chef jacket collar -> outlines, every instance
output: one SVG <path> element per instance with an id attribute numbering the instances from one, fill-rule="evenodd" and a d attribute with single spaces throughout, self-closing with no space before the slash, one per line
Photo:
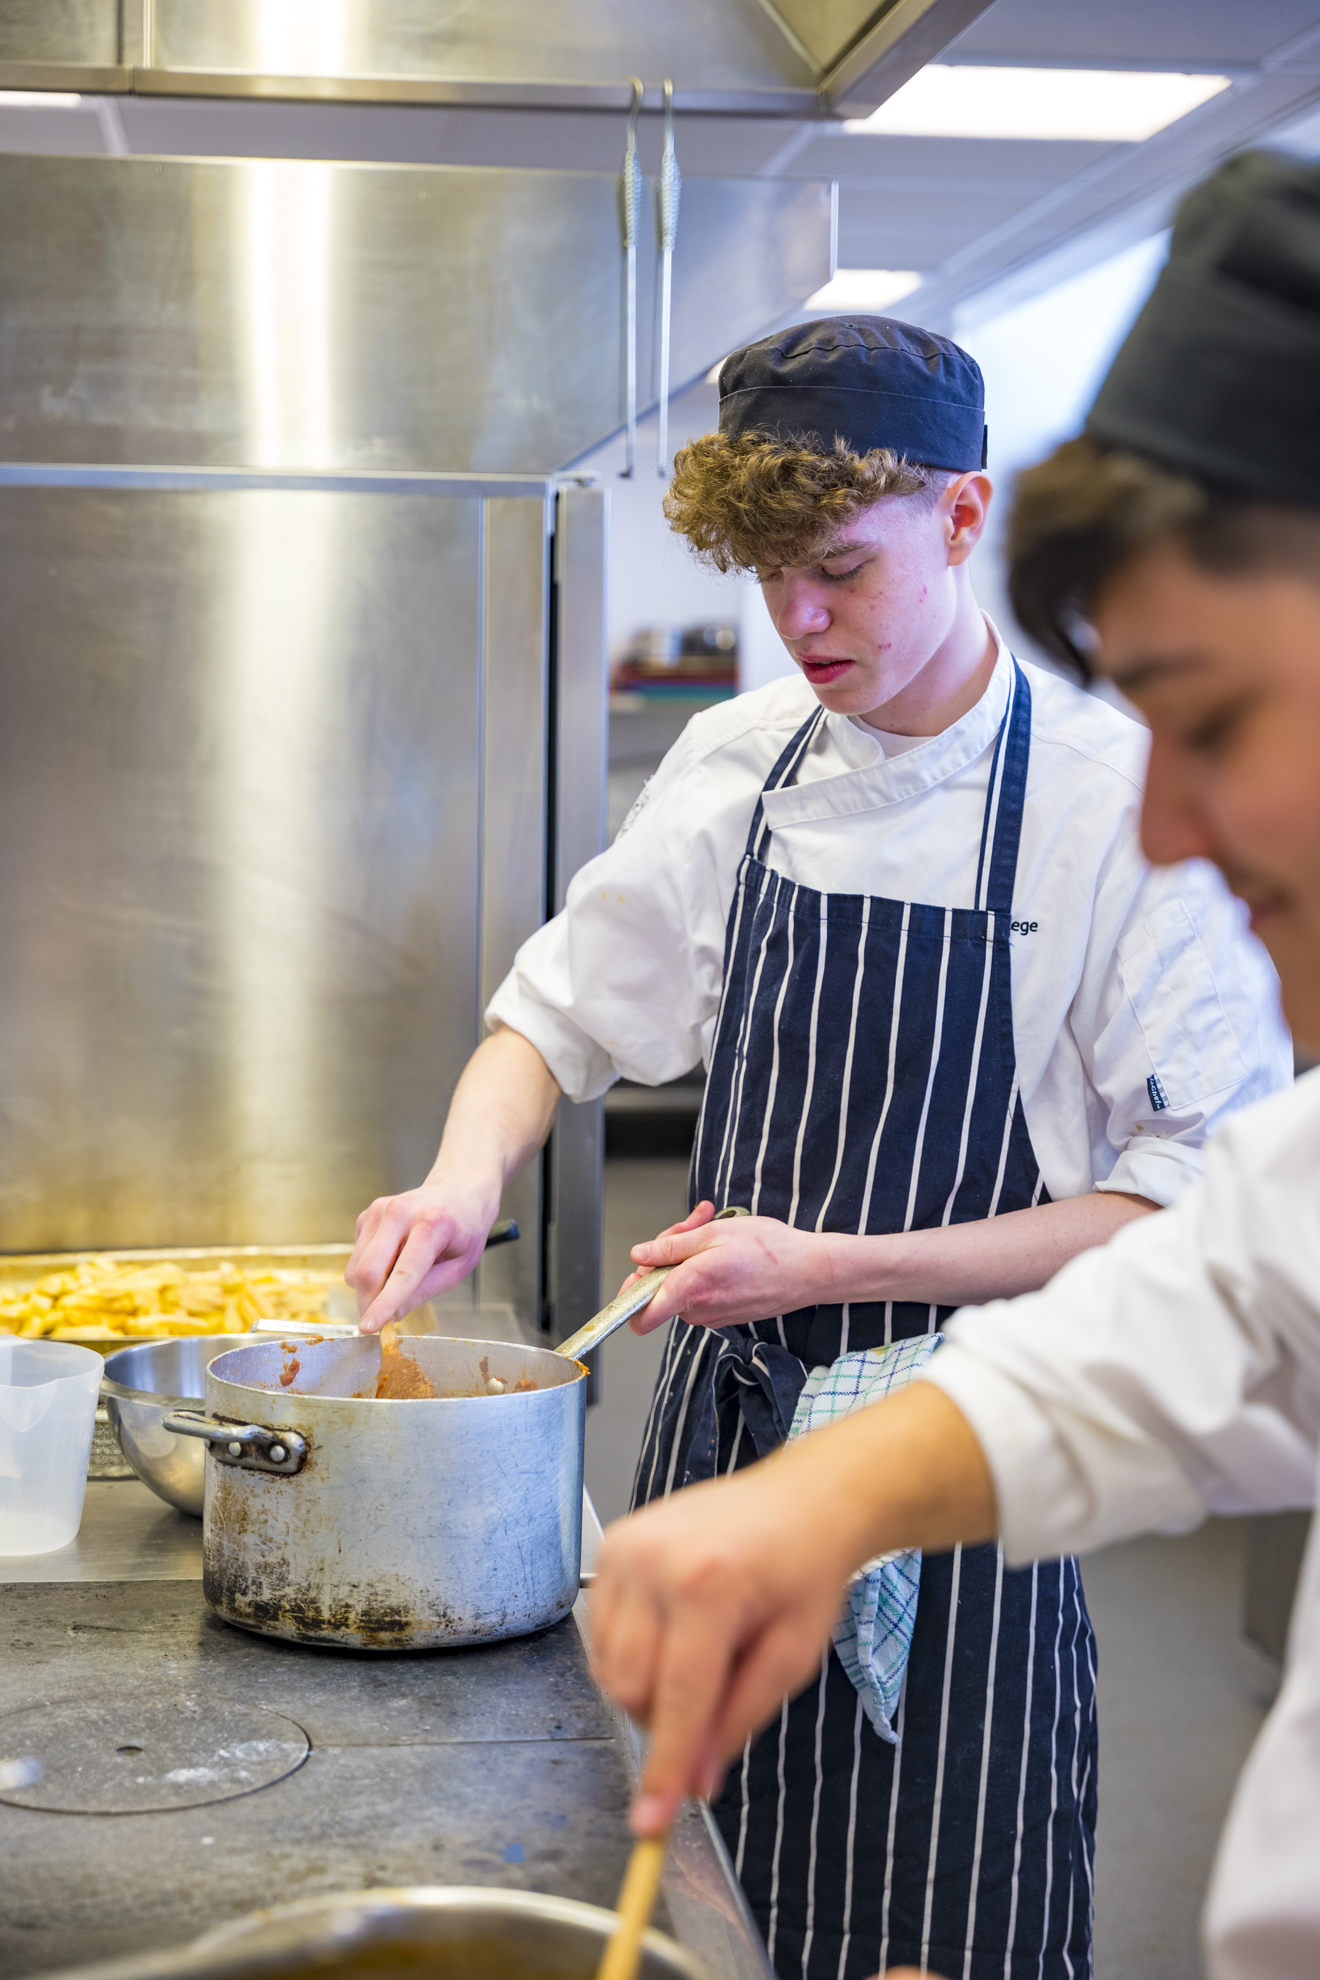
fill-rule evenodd
<path id="1" fill-rule="evenodd" d="M 996 643 L 997 661 L 983 695 L 970 711 L 946 730 L 897 757 L 885 758 L 877 740 L 866 735 L 865 727 L 846 715 L 827 711 L 824 724 L 835 747 L 846 759 L 860 767 L 832 776 L 794 784 L 764 794 L 765 818 L 771 829 L 862 814 L 905 801 L 936 787 L 972 764 L 994 743 L 1008 704 L 1013 659 L 996 626 L 986 614 L 986 624 Z"/>

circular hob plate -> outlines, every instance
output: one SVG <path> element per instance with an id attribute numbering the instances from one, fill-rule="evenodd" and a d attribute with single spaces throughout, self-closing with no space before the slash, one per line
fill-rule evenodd
<path id="1" fill-rule="evenodd" d="M 0 1790 L 0 1801 L 19 1807 L 53 1812 L 123 1814 L 185 1808 L 236 1798 L 285 1778 L 302 1764 L 311 1748 L 306 1733 L 294 1721 L 272 1711 L 224 1702 L 202 1703 L 186 1697 L 145 1701 L 114 1697 L 38 1704 L 0 1716 L 0 1758 L 35 1761 L 41 1772 L 29 1785 Z"/>

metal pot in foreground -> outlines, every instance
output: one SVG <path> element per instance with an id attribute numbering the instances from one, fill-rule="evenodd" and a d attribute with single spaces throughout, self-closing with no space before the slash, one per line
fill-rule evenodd
<path id="1" fill-rule="evenodd" d="M 257 1913 L 176 1950 L 130 1957 L 49 1976 L 49 1980 L 287 1980 L 315 1974 L 315 1980 L 377 1980 L 384 1975 L 424 1974 L 427 1980 L 593 1980 L 606 1941 L 616 1922 L 614 1913 L 571 1900 L 529 1892 L 457 1887 L 406 1888 L 329 1895 Z M 708 1980 L 699 1961 L 669 1938 L 650 1930 L 644 1940 L 639 1980 Z"/>
<path id="2" fill-rule="evenodd" d="M 374 1400 L 381 1351 L 376 1337 L 356 1337 L 285 1346 L 271 1339 L 220 1354 L 207 1370 L 203 1588 L 208 1603 L 229 1623 L 289 1640 L 382 1651 L 454 1647 L 526 1634 L 558 1622 L 578 1596 L 586 1369 L 551 1350 L 431 1336 L 411 1339 L 406 1347 L 438 1391 L 434 1399 Z M 511 1393 L 484 1393 L 489 1376 L 503 1380 Z"/>

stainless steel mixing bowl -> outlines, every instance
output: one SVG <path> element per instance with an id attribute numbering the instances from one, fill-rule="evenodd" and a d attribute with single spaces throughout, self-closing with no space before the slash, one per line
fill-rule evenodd
<path id="1" fill-rule="evenodd" d="M 207 1363 L 229 1349 L 253 1345 L 251 1334 L 177 1337 L 143 1342 L 119 1350 L 106 1357 L 101 1394 L 124 1455 L 138 1477 L 165 1501 L 193 1517 L 202 1517 L 206 1446 L 195 1438 L 178 1435 L 163 1428 L 162 1417 L 172 1409 L 194 1405 L 204 1394 Z"/>
<path id="2" fill-rule="evenodd" d="M 257 1913 L 171 1952 L 148 1953 L 76 1970 L 77 1980 L 292 1980 L 301 1974 L 323 1980 L 395 1980 L 408 1973 L 430 1980 L 594 1980 L 604 1945 L 617 1920 L 612 1912 L 571 1900 L 524 1891 L 459 1887 L 374 1889 L 315 1898 Z M 639 1980 L 707 1980 L 706 1970 L 690 1953 L 657 1931 L 649 1931 L 644 1942 Z M 74 1970 L 48 1980 L 76 1980 Z"/>

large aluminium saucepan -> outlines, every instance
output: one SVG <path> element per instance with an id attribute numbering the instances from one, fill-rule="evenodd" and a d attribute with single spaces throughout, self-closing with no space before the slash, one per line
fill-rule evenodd
<path id="1" fill-rule="evenodd" d="M 433 1400 L 375 1400 L 381 1356 L 378 1337 L 248 1344 L 218 1356 L 206 1370 L 205 1415 L 176 1409 L 164 1418 L 166 1428 L 207 1441 L 203 1528 L 203 1589 L 209 1604 L 229 1623 L 290 1640 L 381 1651 L 452 1647 L 527 1634 L 566 1616 L 579 1590 L 586 1369 L 580 1359 L 649 1302 L 666 1274 L 650 1272 L 557 1350 L 420 1335 L 402 1343 L 439 1392 Z M 506 1392 L 488 1393 L 492 1377 Z"/>

